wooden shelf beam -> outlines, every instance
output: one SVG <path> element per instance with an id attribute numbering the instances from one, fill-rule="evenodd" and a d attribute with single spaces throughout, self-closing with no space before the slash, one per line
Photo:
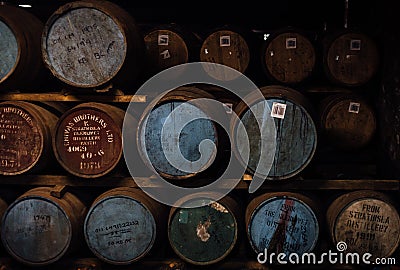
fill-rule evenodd
<path id="1" fill-rule="evenodd" d="M 160 186 L 154 178 L 150 177 L 128 177 L 106 176 L 94 179 L 84 179 L 71 176 L 61 175 L 20 175 L 16 176 L 4 176 L 0 177 L 0 185 L 17 185 L 40 186 L 51 186 L 60 185 L 82 187 L 117 187 L 121 186 L 134 187 L 138 187 L 138 182 L 142 186 L 153 188 L 159 188 Z M 400 191 L 400 180 L 384 179 L 294 179 L 292 180 L 266 181 L 261 188 L 267 190 L 350 190 L 367 189 L 393 191 Z M 235 189 L 243 190 L 247 189 L 251 181 L 247 180 L 241 180 Z M 221 188 L 224 189 L 223 185 Z"/>

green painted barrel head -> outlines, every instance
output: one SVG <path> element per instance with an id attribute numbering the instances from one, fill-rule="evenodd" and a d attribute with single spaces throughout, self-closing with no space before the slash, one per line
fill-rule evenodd
<path id="1" fill-rule="evenodd" d="M 196 208 L 177 208 L 170 219 L 169 228 L 169 240 L 172 247 L 177 254 L 183 259 L 191 263 L 202 265 L 211 264 L 219 261 L 226 257 L 235 245 L 237 237 L 237 222 L 232 212 L 218 202 L 211 202 L 208 200 L 204 200 L 204 206 Z"/>

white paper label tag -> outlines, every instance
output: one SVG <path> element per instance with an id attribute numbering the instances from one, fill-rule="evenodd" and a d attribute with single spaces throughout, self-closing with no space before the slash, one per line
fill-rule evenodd
<path id="1" fill-rule="evenodd" d="M 361 40 L 357 39 L 352 39 L 350 42 L 350 50 L 361 50 Z"/>
<path id="2" fill-rule="evenodd" d="M 225 36 L 220 36 L 220 47 L 227 47 L 231 46 L 231 40 L 229 35 Z"/>
<path id="3" fill-rule="evenodd" d="M 232 109 L 233 105 L 232 103 L 224 103 L 223 105 L 227 113 L 230 114 L 232 113 Z"/>
<path id="4" fill-rule="evenodd" d="M 358 114 L 360 109 L 360 103 L 352 102 L 350 102 L 348 110 L 348 112 L 353 113 L 354 113 Z"/>
<path id="5" fill-rule="evenodd" d="M 160 55 L 162 58 L 163 59 L 169 59 L 171 56 L 169 50 L 167 49 L 168 50 L 164 50 L 164 51 L 160 53 Z"/>
<path id="6" fill-rule="evenodd" d="M 297 38 L 286 38 L 286 49 L 296 49 L 297 47 Z"/>
<path id="7" fill-rule="evenodd" d="M 169 43 L 169 36 L 164 34 L 160 34 L 159 36 L 158 34 L 158 45 L 161 46 L 167 46 Z"/>
<path id="8" fill-rule="evenodd" d="M 271 112 L 271 116 L 275 118 L 284 119 L 286 109 L 287 105 L 282 103 L 274 102 L 273 103 Z"/>

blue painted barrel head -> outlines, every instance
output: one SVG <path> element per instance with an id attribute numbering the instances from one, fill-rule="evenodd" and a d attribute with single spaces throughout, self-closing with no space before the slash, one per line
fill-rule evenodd
<path id="1" fill-rule="evenodd" d="M 17 63 L 18 59 L 19 46 L 16 38 L 13 32 L 6 23 L 0 20 L 0 53 L 1 51 L 0 58 L 0 83 L 7 78 L 12 71 L 15 67 Z"/>
<path id="2" fill-rule="evenodd" d="M 254 251 L 258 253 L 268 251 L 268 253 L 284 253 L 288 255 L 291 253 L 296 253 L 300 255 L 306 252 L 311 252 L 317 243 L 319 232 L 319 226 L 317 218 L 312 209 L 305 203 L 295 198 L 287 197 L 274 197 L 264 201 L 257 206 L 251 214 L 250 221 L 248 225 L 247 231 L 251 245 Z"/>
<path id="3" fill-rule="evenodd" d="M 271 131 L 267 119 L 272 112 L 276 115 L 273 117 L 276 129 L 276 145 L 265 140 L 263 145 L 265 154 L 274 153 L 268 147 L 272 145 L 276 146 L 274 161 L 268 175 L 260 175 L 269 179 L 285 179 L 296 175 L 302 171 L 308 164 L 311 160 L 316 149 L 317 137 L 317 133 L 315 123 L 307 110 L 300 105 L 287 99 L 273 98 L 269 98 L 265 100 L 255 103 L 252 107 L 255 114 L 254 116 L 249 109 L 244 113 L 241 119 L 248 134 L 250 143 L 250 156 L 247 168 L 252 174 L 256 171 L 258 163 L 261 157 L 261 144 L 262 140 L 270 139 L 273 137 L 266 135 Z M 260 162 L 258 172 L 263 172 L 262 165 Z M 261 124 L 262 129 L 260 130 L 256 120 Z"/>
<path id="4" fill-rule="evenodd" d="M 128 264 L 138 260 L 149 252 L 152 247 L 156 237 L 156 222 L 151 212 L 141 202 L 125 196 L 109 196 L 96 203 L 89 211 L 85 220 L 84 229 L 86 242 L 93 253 L 98 257 L 111 264 Z"/>
<path id="5" fill-rule="evenodd" d="M 171 178 L 187 177 L 204 170 L 209 167 L 215 159 L 216 155 L 215 149 L 207 149 L 206 155 L 202 157 L 203 162 L 198 170 L 193 167 L 193 173 L 181 170 L 178 167 L 172 166 L 166 156 L 165 150 L 170 157 L 176 156 L 177 164 L 179 161 L 178 150 L 183 156 L 183 157 L 193 163 L 201 158 L 199 147 L 200 143 L 205 140 L 211 140 L 216 146 L 218 142 L 217 131 L 215 125 L 209 118 L 206 113 L 194 105 L 187 103 L 183 106 L 176 108 L 184 102 L 172 101 L 160 105 L 153 109 L 149 115 L 146 126 L 141 137 L 144 142 L 148 159 L 157 171 L 162 175 Z M 179 135 L 179 149 L 165 141 L 162 140 L 162 133 L 163 125 L 166 133 L 166 137 Z M 204 118 L 194 120 L 186 125 L 180 133 L 182 119 L 189 115 L 195 118 Z M 176 109 L 174 117 L 168 119 L 168 116 Z"/>

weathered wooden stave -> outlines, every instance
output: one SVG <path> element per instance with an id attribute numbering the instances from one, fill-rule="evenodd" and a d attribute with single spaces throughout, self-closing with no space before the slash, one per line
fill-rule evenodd
<path id="1" fill-rule="evenodd" d="M 352 87 L 362 86 L 371 81 L 378 71 L 380 63 L 380 58 L 378 48 L 376 43 L 371 37 L 364 33 L 353 30 L 345 30 L 340 32 L 327 35 L 322 41 L 322 48 L 323 52 L 322 59 L 323 69 L 326 77 L 332 82 L 338 85 Z"/>
<path id="2" fill-rule="evenodd" d="M 366 190 L 357 190 L 342 194 L 335 199 L 329 206 L 327 210 L 326 217 L 328 229 L 331 241 L 335 246 L 344 241 L 346 249 L 341 252 L 356 252 L 360 254 L 371 253 L 371 260 L 375 258 L 388 258 L 396 251 L 400 244 L 400 217 L 397 208 L 396 202 L 388 195 L 379 191 L 364 189 Z"/>
<path id="3" fill-rule="evenodd" d="M 289 85 L 293 85 L 301 83 L 309 79 L 313 75 L 317 60 L 317 55 L 315 47 L 308 36 L 300 29 L 289 28 L 287 29 L 282 29 L 269 35 L 262 47 L 261 52 L 261 62 L 264 73 L 269 79 L 278 83 Z"/>
<path id="4" fill-rule="evenodd" d="M 5 175 L 13 175 L 22 174 L 27 172 L 38 171 L 42 170 L 52 162 L 52 149 L 51 142 L 56 124 L 59 118 L 48 110 L 38 105 L 29 102 L 21 101 L 5 101 L 0 104 L 0 108 L 2 117 L 1 121 L 3 126 L 0 130 L 2 134 L 1 139 L 1 149 L 5 156 L 2 159 L 0 174 Z M 12 155 L 7 156 L 6 153 L 16 153 Z"/>
<path id="5" fill-rule="evenodd" d="M 304 252 L 312 252 L 318 243 L 320 237 L 321 211 L 318 205 L 313 198 L 300 193 L 288 192 L 268 192 L 254 198 L 248 203 L 245 214 L 246 232 L 248 240 L 254 252 L 259 253 L 264 253 L 266 249 L 268 254 L 272 252 L 285 254 L 296 253 L 301 256 Z M 260 227 L 269 227 L 271 231 L 257 231 L 257 220 Z M 301 237 L 304 233 L 307 237 L 305 238 Z M 269 212 L 260 213 L 264 210 Z M 299 241 L 303 241 L 301 245 Z"/>
<path id="6" fill-rule="evenodd" d="M 55 134 L 52 141 L 53 149 L 56 159 L 65 170 L 73 175 L 84 178 L 97 178 L 106 175 L 115 169 L 120 162 L 123 153 L 122 138 L 122 129 L 125 113 L 123 110 L 113 105 L 94 102 L 86 102 L 75 106 L 63 114 L 58 121 L 55 130 Z M 84 130 L 88 129 L 87 133 L 73 130 L 77 128 Z"/>
<path id="7" fill-rule="evenodd" d="M 227 195 L 216 201 L 210 199 L 209 194 L 204 193 L 185 196 L 177 202 L 177 205 L 182 205 L 182 207 L 172 207 L 169 214 L 168 225 L 168 238 L 172 249 L 181 259 L 191 264 L 196 265 L 205 266 L 215 264 L 224 260 L 232 251 L 235 247 L 240 236 L 242 215 L 239 203 L 231 196 Z M 198 203 L 199 201 L 203 202 L 202 207 L 191 208 L 190 203 Z M 215 245 L 208 245 L 211 241 Z M 176 216 L 179 215 L 178 222 Z M 205 220 L 206 214 L 208 216 Z"/>
<path id="8" fill-rule="evenodd" d="M 87 210 L 85 206 L 78 197 L 71 193 L 62 191 L 59 197 L 52 194 L 53 190 L 51 187 L 37 187 L 29 190 L 17 198 L 7 209 L 3 216 L 1 229 L 2 241 L 8 253 L 18 261 L 29 266 L 43 266 L 51 264 L 59 260 L 63 257 L 77 250 L 81 241 L 82 235 L 81 231 L 85 215 Z M 28 213 L 32 217 L 31 221 L 27 220 Z M 19 241 L 12 241 L 15 239 L 19 239 Z M 20 227 L 16 227 L 19 223 Z"/>
<path id="9" fill-rule="evenodd" d="M 82 0 L 65 4 L 57 9 L 48 19 L 44 26 L 41 43 L 43 61 L 46 66 L 57 79 L 76 90 L 100 88 L 105 88 L 111 85 L 126 86 L 139 77 L 144 57 L 144 40 L 134 18 L 125 10 L 113 2 L 103 1 Z"/>
<path id="10" fill-rule="evenodd" d="M 354 150 L 362 148 L 368 145 L 375 136 L 377 127 L 376 113 L 372 106 L 362 96 L 355 94 L 335 94 L 325 98 L 320 102 L 319 117 L 319 122 L 321 131 L 330 145 L 338 147 L 343 150 Z"/>
<path id="11" fill-rule="evenodd" d="M 280 85 L 270 85 L 259 88 L 265 100 L 258 100 L 259 95 L 252 93 L 245 97 L 252 107 L 267 101 L 272 112 L 273 103 L 285 104 L 286 108 L 292 108 L 293 113 L 292 118 L 286 116 L 282 119 L 274 118 L 276 132 L 277 136 L 276 141 L 276 150 L 271 169 L 268 175 L 255 173 L 261 150 L 259 146 L 260 136 L 260 132 L 256 121 L 245 102 L 242 101 L 238 103 L 234 110 L 243 123 L 248 132 L 253 132 L 248 134 L 250 142 L 250 150 L 249 163 L 245 165 L 237 147 L 234 148 L 234 152 L 239 160 L 249 173 L 270 180 L 280 180 L 293 178 L 306 168 L 312 160 L 317 146 L 318 137 L 317 128 L 315 122 L 316 117 L 315 110 L 306 96 L 293 88 Z M 236 134 L 238 125 L 238 121 L 233 121 L 231 128 L 231 136 L 234 138 L 236 147 L 240 139 Z M 296 114 L 300 115 L 300 120 L 304 120 L 297 123 L 295 121 Z M 278 157 L 283 153 L 286 153 L 283 159 Z M 283 124 L 288 128 L 284 134 Z M 286 140 L 284 136 L 289 136 L 292 140 Z M 287 165 L 282 163 L 286 160 L 290 160 Z M 249 130 L 249 128 L 254 128 L 257 130 Z M 247 120 L 242 118 L 247 116 Z M 256 154 L 252 154 L 255 149 Z M 294 120 L 285 120 L 289 118 Z"/>
<path id="12" fill-rule="evenodd" d="M 22 90 L 33 89 L 39 85 L 43 75 L 44 67 L 41 56 L 41 51 L 40 40 L 43 29 L 43 23 L 33 14 L 21 8 L 9 5 L 1 5 L 0 12 L 0 22 L 2 37 L 0 44 L 8 40 L 10 42 L 0 47 L 2 51 L 0 65 L 0 89 L 5 90 Z M 3 58 L 7 55 L 11 57 L 7 59 Z"/>
<path id="13" fill-rule="evenodd" d="M 158 241 L 164 240 L 166 220 L 166 207 L 151 198 L 141 190 L 136 188 L 122 187 L 118 187 L 107 191 L 99 195 L 93 202 L 86 216 L 84 224 L 84 234 L 86 243 L 92 252 L 100 259 L 110 264 L 119 265 L 127 265 L 140 260 L 146 256 L 154 247 Z M 129 217 L 135 218 L 135 221 L 127 221 Z M 113 238 L 114 233 L 117 237 L 120 232 L 120 238 Z M 107 231 L 107 236 L 102 234 L 103 230 Z M 107 226 L 107 222 L 115 225 Z M 135 215 L 130 214 L 129 211 L 133 211 Z M 126 236 L 121 244 L 123 236 Z M 125 227 L 118 228 L 118 225 Z M 98 229 L 93 230 L 94 226 Z M 111 229 L 103 229 L 111 227 Z"/>

